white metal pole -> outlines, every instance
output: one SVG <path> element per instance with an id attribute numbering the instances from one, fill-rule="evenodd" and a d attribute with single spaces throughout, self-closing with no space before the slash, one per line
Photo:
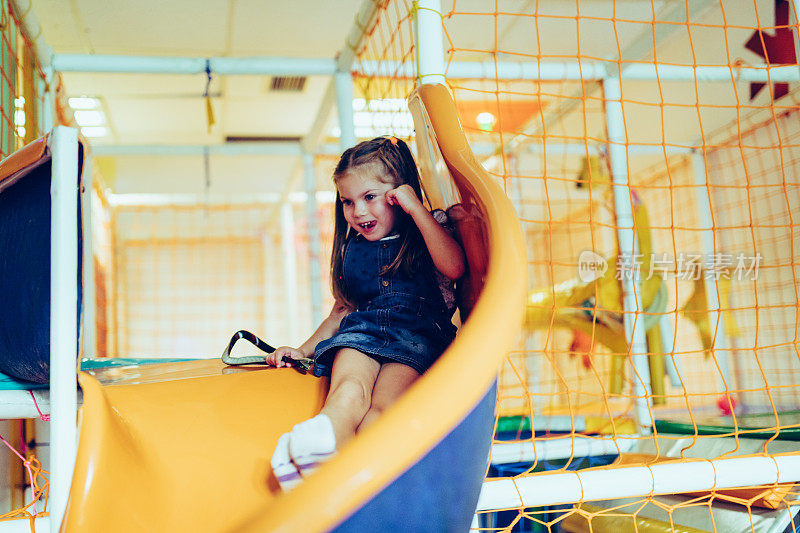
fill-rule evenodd
<path id="1" fill-rule="evenodd" d="M 51 443 L 50 447 L 51 467 L 49 506 L 51 513 L 51 531 L 57 532 L 65 510 L 71 482 L 77 448 L 76 418 L 77 414 L 77 389 L 76 376 L 78 341 L 77 305 L 78 301 L 78 222 L 77 218 L 78 192 L 77 182 L 78 166 L 77 129 L 59 126 L 55 128 L 51 145 L 52 154 L 51 209 L 51 280 L 50 345 Z"/>
<path id="2" fill-rule="evenodd" d="M 313 327 L 321 323 L 322 319 L 321 267 L 320 262 L 320 237 L 316 195 L 316 177 L 314 163 L 314 156 L 310 154 L 304 154 L 303 158 L 305 182 L 306 200 L 305 204 L 308 233 L 309 267 L 311 310 L 312 323 Z"/>
<path id="3" fill-rule="evenodd" d="M 93 219 L 93 160 L 90 154 L 84 158 L 82 177 L 81 204 L 83 245 L 82 288 L 82 337 L 81 342 L 82 352 L 85 357 L 96 357 L 96 294 L 94 260 Z"/>
<path id="4" fill-rule="evenodd" d="M 672 387 L 680 387 L 683 385 L 681 379 L 681 366 L 678 354 L 674 354 L 675 329 L 668 315 L 665 313 L 660 317 L 658 325 L 662 342 L 665 360 L 665 367 L 671 383 Z"/>
<path id="5" fill-rule="evenodd" d="M 207 63 L 216 75 L 252 75 L 297 76 L 333 75 L 336 70 L 336 60 L 323 58 L 243 57 L 239 58 L 225 57 L 206 58 L 202 57 L 176 57 L 87 54 L 55 54 L 51 60 L 55 69 L 60 72 L 146 73 L 157 74 L 204 74 Z"/>
<path id="6" fill-rule="evenodd" d="M 800 0 L 791 0 L 792 9 L 795 17 L 795 21 L 800 27 Z M 796 53 L 797 56 L 800 57 L 800 41 L 797 39 L 793 39 Z"/>
<path id="7" fill-rule="evenodd" d="M 299 310 L 298 299 L 298 278 L 297 273 L 294 218 L 292 204 L 287 202 L 281 206 L 281 240 L 283 260 L 283 277 L 285 290 L 284 295 L 285 300 L 283 303 L 287 312 L 286 317 L 289 323 L 287 329 L 293 342 L 300 342 Z"/>
<path id="8" fill-rule="evenodd" d="M 644 319 L 638 270 L 635 266 L 639 260 L 637 256 L 638 250 L 634 230 L 632 197 L 628 179 L 628 166 L 620 81 L 618 78 L 607 78 L 604 82 L 606 119 L 608 132 L 609 152 L 613 184 L 614 208 L 617 220 L 617 236 L 621 260 L 633 268 L 631 272 L 622 271 L 624 322 L 626 337 L 630 350 L 633 373 L 632 377 L 636 420 L 641 432 L 648 432 L 654 423 L 650 409 L 651 401 L 651 392 Z"/>
<path id="9" fill-rule="evenodd" d="M 45 76 L 44 85 L 46 89 L 42 92 L 43 96 L 43 106 L 41 115 L 42 127 L 42 132 L 49 132 L 55 127 L 55 115 L 56 117 L 55 106 L 54 71 L 50 66 L 42 68 Z"/>
<path id="10" fill-rule="evenodd" d="M 497 442 L 492 445 L 491 452 L 491 464 L 495 465 L 525 462 L 548 461 L 564 459 L 572 457 L 595 457 L 603 455 L 616 455 L 633 450 L 640 438 L 617 435 L 613 436 L 590 436 L 575 435 L 564 437 L 541 439 L 533 441 Z"/>
<path id="11" fill-rule="evenodd" d="M 263 262 L 264 288 L 263 306 L 264 316 L 263 333 L 264 337 L 268 342 L 276 337 L 273 333 L 274 321 L 274 317 L 278 316 L 274 309 L 274 306 L 278 300 L 275 297 L 273 289 L 273 274 L 272 261 L 276 254 L 276 250 L 273 249 L 273 241 L 267 232 L 261 233 L 261 241 Z"/>
<path id="12" fill-rule="evenodd" d="M 611 74 L 618 75 L 623 79 L 630 80 L 673 82 L 691 82 L 696 81 L 730 83 L 735 80 L 742 83 L 753 82 L 792 82 L 800 80 L 800 72 L 796 65 L 768 65 L 764 64 L 717 66 L 670 65 L 647 63 L 628 63 L 617 73 L 615 63 L 586 60 L 566 61 L 561 61 L 465 61 L 453 62 L 447 68 L 447 73 L 451 78 L 481 80 L 581 80 L 586 81 L 603 79 Z M 366 60 L 357 64 L 358 72 L 366 76 L 414 76 L 414 65 L 408 62 Z M 614 66 L 615 72 L 608 73 L 609 66 Z"/>
<path id="13" fill-rule="evenodd" d="M 608 469 L 534 475 L 524 477 L 484 482 L 478 504 L 478 511 L 488 511 L 524 507 L 538 507 L 584 501 L 593 501 L 642 496 L 705 491 L 800 481 L 800 453 L 767 456 L 752 456 L 715 459 L 688 459 L 684 461 L 644 466 L 616 467 Z"/>
<path id="14" fill-rule="evenodd" d="M 357 140 L 355 132 L 353 102 L 353 82 L 351 73 L 348 70 L 343 72 L 337 72 L 334 77 L 338 117 L 338 121 L 340 130 L 340 148 L 343 151 L 355 145 Z"/>
<path id="15" fill-rule="evenodd" d="M 456 61 L 448 67 L 448 74 L 454 78 L 472 79 L 531 80 L 599 80 L 608 76 L 610 63 L 591 60 L 570 61 Z M 626 64 L 619 74 L 623 79 L 673 81 L 701 81 L 730 83 L 733 79 L 742 82 L 792 82 L 800 80 L 800 73 L 796 65 L 768 65 L 764 64 L 724 66 L 659 65 L 645 62 Z M 175 74 L 201 74 L 205 72 L 207 58 L 178 57 L 58 54 L 52 57 L 52 65 L 58 72 L 89 72 Z M 212 58 L 208 59 L 213 72 L 219 75 L 333 75 L 350 70 L 350 64 L 340 71 L 336 60 L 311 58 Z M 415 64 L 408 62 L 366 60 L 358 63 L 358 71 L 367 76 L 414 75 Z M 441 42 L 442 34 L 441 14 L 438 9 L 422 6 L 432 0 L 421 0 L 418 13 L 422 40 L 429 34 L 432 42 Z M 419 70 L 421 76 L 432 75 L 442 77 L 426 83 L 443 82 L 444 59 L 430 58 L 425 51 L 422 58 L 424 70 Z"/>
<path id="16" fill-rule="evenodd" d="M 713 273 L 705 271 L 705 286 L 714 355 L 719 365 L 721 373 L 720 385 L 725 393 L 732 387 L 728 358 L 729 344 L 725 329 L 724 317 L 721 311 L 717 281 Z M 698 153 L 692 156 L 696 196 L 698 207 L 698 214 L 701 230 L 701 241 L 705 258 L 714 261 L 719 250 L 715 244 L 714 221 L 712 216 L 711 193 L 704 153 Z"/>
<path id="17" fill-rule="evenodd" d="M 417 74 L 420 84 L 439 84 L 446 85 L 442 21 L 441 6 L 440 0 L 419 0 L 417 4 L 416 17 L 416 52 Z"/>

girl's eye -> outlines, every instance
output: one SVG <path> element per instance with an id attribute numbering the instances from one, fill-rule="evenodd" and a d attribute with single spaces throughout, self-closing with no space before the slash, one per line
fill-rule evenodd
<path id="1" fill-rule="evenodd" d="M 352 204 L 352 202 L 351 201 L 347 199 L 343 199 L 342 202 L 342 203 L 344 206 L 348 206 Z"/>
<path id="2" fill-rule="evenodd" d="M 369 201 L 373 200 L 376 196 L 375 194 L 368 194 L 364 196 L 365 200 Z"/>

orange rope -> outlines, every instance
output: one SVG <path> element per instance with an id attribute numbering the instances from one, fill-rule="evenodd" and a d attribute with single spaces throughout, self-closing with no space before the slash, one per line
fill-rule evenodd
<path id="1" fill-rule="evenodd" d="M 32 496 L 30 503 L 9 512 L 0 515 L 0 521 L 23 518 L 29 518 L 31 522 L 31 531 L 35 530 L 33 522 L 36 517 L 46 516 L 47 500 L 49 481 L 44 476 L 50 473 L 42 469 L 39 461 L 34 455 L 30 454 L 27 459 L 11 446 L 6 439 L 0 436 L 0 440 L 23 462 L 27 472 Z M 36 507 L 36 501 L 43 501 L 45 506 L 44 511 L 40 513 Z M 40 485 L 40 477 L 44 483 Z M 33 508 L 32 514 L 28 509 Z"/>

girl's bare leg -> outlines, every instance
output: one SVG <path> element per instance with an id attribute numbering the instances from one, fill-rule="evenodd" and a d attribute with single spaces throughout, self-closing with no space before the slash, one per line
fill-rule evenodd
<path id="1" fill-rule="evenodd" d="M 418 372 L 409 366 L 398 363 L 387 363 L 381 366 L 373 388 L 370 406 L 357 428 L 359 432 L 376 420 L 382 412 L 392 405 L 420 376 Z"/>
<path id="2" fill-rule="evenodd" d="M 373 389 L 376 385 L 379 374 L 383 372 L 380 363 L 355 349 L 343 348 L 336 354 L 332 370 L 330 390 L 321 413 L 329 417 L 333 426 L 336 442 L 336 447 L 339 448 L 352 437 L 373 402 Z"/>
<path id="3" fill-rule="evenodd" d="M 332 456 L 341 445 L 351 438 L 370 406 L 372 399 L 372 392 L 381 364 L 357 350 L 346 348 L 338 351 L 334 360 L 331 379 L 331 386 L 322 411 L 317 416 L 295 425 L 292 430 L 281 437 L 271 460 L 273 472 L 283 490 L 290 490 L 304 478 L 309 476 L 324 462 Z"/>

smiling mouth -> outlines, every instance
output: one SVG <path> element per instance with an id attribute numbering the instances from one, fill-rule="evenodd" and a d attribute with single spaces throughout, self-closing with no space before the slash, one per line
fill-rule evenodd
<path id="1" fill-rule="evenodd" d="M 358 226 L 365 230 L 368 230 L 372 228 L 376 225 L 377 221 L 369 221 L 371 222 L 367 222 L 359 224 L 358 225 Z"/>

